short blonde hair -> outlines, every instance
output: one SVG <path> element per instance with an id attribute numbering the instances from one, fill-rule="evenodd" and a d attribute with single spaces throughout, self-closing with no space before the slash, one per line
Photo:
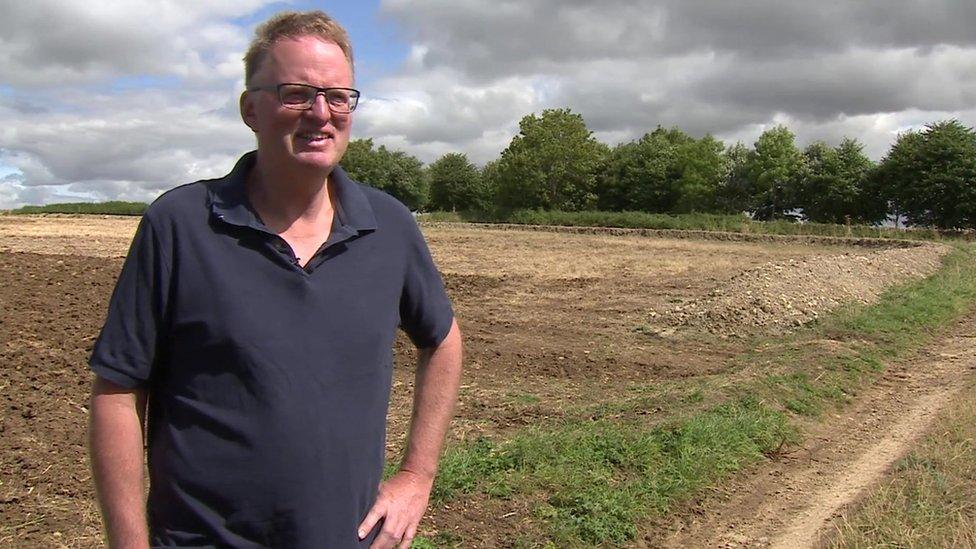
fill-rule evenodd
<path id="1" fill-rule="evenodd" d="M 322 11 L 317 10 L 305 12 L 282 12 L 275 15 L 255 29 L 255 35 L 244 57 L 245 71 L 245 85 L 249 85 L 252 77 L 256 73 L 271 47 L 279 40 L 287 38 L 293 39 L 305 36 L 312 36 L 334 43 L 341 48 L 352 70 L 353 64 L 353 56 L 352 47 L 347 32 L 338 22 Z"/>

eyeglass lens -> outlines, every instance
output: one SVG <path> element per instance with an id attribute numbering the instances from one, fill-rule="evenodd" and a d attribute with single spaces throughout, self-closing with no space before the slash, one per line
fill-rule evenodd
<path id="1" fill-rule="evenodd" d="M 279 87 L 279 95 L 282 105 L 289 108 L 305 110 L 311 107 L 319 93 L 323 94 L 330 109 L 336 112 L 350 112 L 355 108 L 358 97 L 353 91 L 335 88 L 329 88 L 324 90 L 310 86 L 298 84 L 287 84 Z"/>

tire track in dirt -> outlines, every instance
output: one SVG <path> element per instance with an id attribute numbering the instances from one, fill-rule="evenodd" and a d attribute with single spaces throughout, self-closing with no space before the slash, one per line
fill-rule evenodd
<path id="1" fill-rule="evenodd" d="M 890 366 L 881 379 L 857 397 L 855 403 L 815 424 L 807 426 L 804 445 L 763 464 L 721 487 L 688 508 L 670 523 L 642 540 L 641 546 L 742 548 L 749 547 L 797 548 L 822 546 L 822 535 L 830 530 L 831 521 L 846 507 L 854 503 L 883 478 L 897 460 L 906 455 L 960 388 L 963 380 L 976 374 L 976 332 L 976 315 L 971 315 L 911 360 Z"/>
<path id="2" fill-rule="evenodd" d="M 809 499 L 816 504 L 801 511 L 780 535 L 772 540 L 772 547 L 785 549 L 814 546 L 820 541 L 820 533 L 824 526 L 846 506 L 856 501 L 861 494 L 882 478 L 894 463 L 911 450 L 913 442 L 926 431 L 943 407 L 951 400 L 957 388 L 947 387 L 935 391 L 921 398 L 907 416 L 903 418 L 889 431 L 889 435 L 871 448 L 852 465 L 840 474 L 840 478 L 833 484 L 822 489 Z"/>

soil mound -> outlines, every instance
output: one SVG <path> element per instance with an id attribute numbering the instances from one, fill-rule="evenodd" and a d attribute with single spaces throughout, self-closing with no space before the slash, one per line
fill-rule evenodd
<path id="1" fill-rule="evenodd" d="M 809 322 L 844 303 L 856 302 L 869 303 L 875 300 L 882 291 L 895 284 L 930 275 L 938 269 L 942 258 L 950 250 L 946 245 L 926 244 L 910 248 L 862 249 L 838 255 L 825 255 L 802 259 L 766 263 L 756 268 L 739 273 L 726 284 L 711 291 L 705 296 L 674 306 L 662 315 L 663 323 L 670 327 L 689 327 L 724 336 L 740 336 L 760 329 L 772 333 L 784 333 Z"/>

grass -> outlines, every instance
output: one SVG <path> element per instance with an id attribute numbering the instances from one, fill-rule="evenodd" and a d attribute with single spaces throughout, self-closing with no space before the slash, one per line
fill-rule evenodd
<path id="1" fill-rule="evenodd" d="M 752 399 L 747 398 L 721 405 L 682 423 L 646 430 L 637 422 L 575 421 L 553 430 L 531 429 L 499 443 L 481 437 L 472 444 L 448 453 L 443 462 L 432 499 L 436 505 L 475 491 L 501 500 L 521 495 L 540 497 L 534 512 L 535 517 L 550 525 L 551 540 L 564 544 L 620 544 L 635 537 L 640 517 L 667 510 L 672 502 L 780 447 L 784 442 L 795 438 L 795 432 L 787 423 L 786 416 Z"/>
<path id="2" fill-rule="evenodd" d="M 33 214 L 48 213 L 71 214 L 92 214 L 141 216 L 148 206 L 146 203 L 138 202 L 108 201 L 110 202 L 90 203 L 85 202 L 79 203 L 59 203 L 40 206 L 26 206 L 9 211 L 12 214 Z"/>
<path id="3" fill-rule="evenodd" d="M 898 462 L 889 478 L 863 501 L 859 508 L 841 517 L 829 545 L 835 548 L 862 547 L 976 547 L 976 436 L 976 384 L 970 383 L 940 418 L 931 432 L 912 453 Z"/>
<path id="4" fill-rule="evenodd" d="M 684 391 L 668 388 L 669 395 L 640 394 L 600 405 L 602 414 L 591 410 L 567 414 L 563 423 L 528 428 L 505 440 L 480 439 L 452 448 L 444 457 L 433 495 L 435 506 L 466 497 L 533 502 L 533 519 L 543 525 L 547 540 L 561 546 L 619 545 L 636 538 L 641 518 L 666 512 L 674 503 L 798 439 L 797 417 L 817 417 L 825 407 L 841 407 L 882 372 L 887 361 L 902 359 L 935 337 L 976 304 L 976 249 L 959 244 L 945 259 L 942 268 L 929 278 L 887 290 L 873 306 L 850 306 L 827 316 L 817 324 L 779 340 L 757 341 L 757 350 L 735 359 L 740 369 L 751 369 L 758 374 L 733 383 L 698 383 Z M 654 405 L 656 411 L 670 401 L 677 405 L 650 425 L 637 408 Z"/>
<path id="5" fill-rule="evenodd" d="M 421 220 L 437 222 L 468 222 L 566 226 L 577 227 L 604 227 L 661 230 L 715 231 L 748 234 L 797 235 L 817 236 L 935 240 L 953 239 L 971 237 L 967 232 L 949 232 L 923 228 L 902 229 L 874 226 L 813 223 L 798 223 L 784 220 L 768 221 L 755 221 L 742 214 L 712 214 L 696 213 L 672 215 L 630 211 L 626 212 L 587 211 L 575 212 L 531 210 L 518 210 L 504 213 L 466 212 L 430 212 L 422 215 Z"/>

